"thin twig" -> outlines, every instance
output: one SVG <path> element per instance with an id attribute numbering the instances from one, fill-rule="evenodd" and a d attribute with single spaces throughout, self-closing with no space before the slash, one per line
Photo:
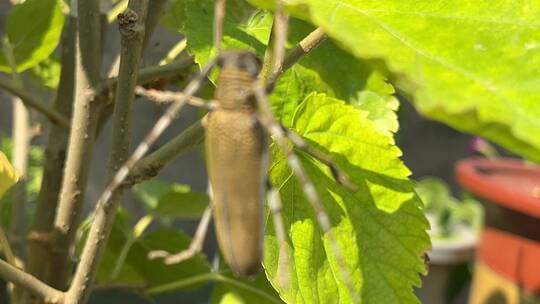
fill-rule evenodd
<path id="1" fill-rule="evenodd" d="M 194 236 L 188 248 L 180 252 L 176 253 L 171 253 L 167 251 L 161 250 L 156 250 L 149 252 L 148 257 L 150 259 L 163 259 L 164 264 L 171 265 L 180 263 L 192 257 L 201 251 L 208 229 L 212 216 L 212 207 L 210 204 L 205 210 L 202 216 L 197 228 Z"/>
<path id="2" fill-rule="evenodd" d="M 167 0 L 152 0 L 148 2 L 148 7 L 147 14 L 145 20 L 145 34 L 143 42 L 143 48 L 142 46 L 143 51 L 146 49 L 150 41 L 150 39 L 164 12 L 167 6 Z"/>
<path id="3" fill-rule="evenodd" d="M 12 204 L 10 221 L 9 238 L 15 253 L 19 257 L 23 254 L 24 246 L 23 240 L 26 228 L 26 223 L 25 216 L 27 203 L 26 190 L 28 167 L 30 144 L 30 113 L 20 98 L 13 96 L 14 103 L 13 112 L 12 130 L 13 146 L 12 157 L 13 165 L 20 178 L 14 188 L 14 200 Z M 20 75 L 17 71 L 14 50 L 9 40 L 6 36 L 3 40 L 3 52 L 11 68 L 11 73 L 13 81 L 18 87 L 23 88 L 23 83 Z M 12 292 L 12 298 L 16 295 Z"/>
<path id="4" fill-rule="evenodd" d="M 42 102 L 40 99 L 29 92 L 16 85 L 13 81 L 0 77 L 0 87 L 10 93 L 20 98 L 26 106 L 33 108 L 44 115 L 53 123 L 61 126 L 65 129 L 69 129 L 70 123 L 68 119 L 59 113 Z"/>
<path id="5" fill-rule="evenodd" d="M 190 58 L 183 58 L 164 65 L 159 65 L 143 68 L 139 70 L 138 75 L 137 84 L 142 85 L 147 83 L 153 80 L 161 78 L 165 78 L 177 75 L 185 69 L 193 64 L 193 60 Z M 107 91 L 113 89 L 116 85 L 118 80 L 117 77 L 113 77 L 104 81 L 104 82 L 101 86 L 102 88 L 99 94 L 103 95 L 107 95 Z"/>
<path id="6" fill-rule="evenodd" d="M 217 107 L 217 102 L 213 101 L 207 101 L 201 98 L 193 96 L 186 96 L 184 93 L 180 92 L 166 91 L 162 90 L 146 89 L 140 86 L 135 89 L 136 94 L 140 95 L 145 97 L 151 101 L 158 103 L 168 103 L 175 102 L 179 100 L 187 100 L 188 104 L 198 107 L 202 107 L 206 108 L 210 110 Z"/>
<path id="7" fill-rule="evenodd" d="M 313 49 L 325 40 L 327 36 L 326 35 L 321 28 L 317 28 L 300 41 L 295 47 L 288 51 L 280 68 L 270 76 L 267 82 L 267 91 L 271 91 L 280 76 L 293 65 L 299 61 Z"/>
<path id="8" fill-rule="evenodd" d="M 218 282 L 223 282 L 234 286 L 241 289 L 251 292 L 260 296 L 273 303 L 283 303 L 278 299 L 277 299 L 263 291 L 245 283 L 225 276 L 219 273 L 206 273 L 187 278 L 174 282 L 156 286 L 145 290 L 145 294 L 152 295 L 159 294 L 170 291 L 179 289 L 185 287 L 200 283 L 209 281 Z"/>
<path id="9" fill-rule="evenodd" d="M 131 174 L 127 177 L 122 187 L 130 187 L 134 185 L 156 176 L 163 167 L 181 155 L 202 142 L 204 138 L 204 129 L 200 119 L 170 141 L 155 151 L 139 161 L 135 167 L 131 170 Z"/>
<path id="10" fill-rule="evenodd" d="M 2 248 L 2 250 L 7 261 L 7 262 L 13 266 L 17 267 L 17 259 L 14 254 L 8 239 L 4 230 L 0 227 L 0 245 Z"/>
<path id="11" fill-rule="evenodd" d="M 186 49 L 187 45 L 187 40 L 186 38 L 182 38 L 179 42 L 174 45 L 168 52 L 163 59 L 160 60 L 159 65 L 163 65 L 168 64 L 172 62 Z"/>
<path id="12" fill-rule="evenodd" d="M 219 55 L 221 51 L 221 41 L 223 37 L 223 24 L 225 16 L 226 6 L 226 0 L 216 0 L 214 10 L 214 31 L 213 29 L 214 36 L 213 38 L 214 46 L 217 50 Z"/>
<path id="13" fill-rule="evenodd" d="M 273 54 L 271 62 L 271 69 L 273 75 L 278 72 L 283 63 L 285 52 L 285 47 L 287 40 L 288 20 L 288 16 L 284 9 L 282 0 L 276 0 L 276 6 L 274 20 L 274 29 L 273 33 L 274 37 L 272 48 L 273 46 Z"/>
<path id="14" fill-rule="evenodd" d="M 128 0 L 122 0 L 115 4 L 115 5 L 107 14 L 107 19 L 108 23 L 112 23 L 115 21 L 116 21 L 118 15 L 125 10 L 128 6 Z"/>
<path id="15" fill-rule="evenodd" d="M 45 303 L 58 304 L 63 303 L 64 293 L 60 291 L 49 286 L 33 276 L 17 268 L 2 260 L 0 260 L 0 276 L 7 281 L 11 282 L 26 289 L 32 294 L 37 297 L 44 300 Z"/>

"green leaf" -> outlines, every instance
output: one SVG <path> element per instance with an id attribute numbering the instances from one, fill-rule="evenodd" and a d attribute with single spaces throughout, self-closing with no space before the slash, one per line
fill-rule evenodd
<path id="1" fill-rule="evenodd" d="M 132 243 L 126 257 L 123 261 L 119 272 L 116 276 L 112 275 L 117 265 L 122 250 L 132 234 L 127 211 L 121 209 L 115 222 L 101 262 L 98 269 L 97 278 L 98 284 L 103 285 L 118 283 L 149 287 L 157 286 L 170 283 L 179 279 L 209 272 L 209 266 L 204 256 L 199 254 L 188 260 L 175 265 L 165 265 L 161 260 L 148 260 L 148 253 L 153 250 L 165 250 L 174 253 L 188 248 L 191 240 L 187 235 L 175 229 L 159 229 L 141 237 Z M 200 285 L 193 285 L 188 288 L 194 288 Z"/>
<path id="2" fill-rule="evenodd" d="M 172 253 L 176 253 L 188 248 L 191 241 L 191 238 L 177 229 L 162 228 L 141 237 L 139 241 L 135 243 L 128 256 L 127 262 L 135 268 L 145 279 L 151 286 L 162 285 L 177 281 L 180 278 L 186 278 L 196 275 L 210 272 L 210 265 L 203 254 L 198 254 L 186 261 L 173 265 L 165 265 L 161 260 L 148 260 L 148 253 L 153 250 L 165 250 Z M 188 286 L 188 289 L 196 288 L 198 285 Z"/>
<path id="3" fill-rule="evenodd" d="M 59 41 L 64 21 L 64 16 L 61 9 L 61 4 L 59 0 L 27 0 L 24 3 L 17 5 L 10 10 L 6 21 L 5 30 L 13 49 L 18 73 L 34 66 L 41 61 L 49 57 L 56 47 Z M 0 56 L 0 71 L 7 72 L 11 72 L 11 68 L 2 53 Z"/>
<path id="4" fill-rule="evenodd" d="M 231 274 L 227 276 L 223 275 L 221 280 L 218 280 L 213 289 L 211 299 L 211 303 L 218 304 L 247 304 L 251 303 L 270 304 L 276 304 L 283 303 L 280 299 L 276 292 L 271 286 L 263 272 L 260 272 L 255 278 L 245 279 L 237 278 Z"/>
<path id="5" fill-rule="evenodd" d="M 114 278 L 112 275 L 113 270 L 115 269 L 122 246 L 127 241 L 130 229 L 130 220 L 131 216 L 126 209 L 119 209 L 119 210 L 112 228 L 106 248 L 104 252 L 97 270 L 96 281 L 98 285 L 103 285 L 117 283 L 137 285 L 145 285 L 145 278 L 140 274 L 137 271 L 133 266 L 128 263 L 123 262 L 120 272 Z M 85 229 L 82 241 L 78 243 L 78 251 L 82 250 L 88 235 L 88 229 Z M 81 227 L 89 228 L 92 218 L 88 217 Z"/>
<path id="6" fill-rule="evenodd" d="M 255 52 L 260 58 L 264 55 L 265 45 L 268 40 L 270 31 L 271 19 L 267 14 L 262 14 L 246 4 L 244 0 L 232 0 L 227 2 L 227 8 L 224 22 L 223 39 L 223 49 L 236 49 L 249 50 Z M 195 60 L 202 68 L 209 60 L 217 55 L 217 51 L 213 45 L 213 29 L 209 25 L 213 24 L 214 12 L 214 1 L 208 0 L 184 0 L 185 4 L 185 22 L 181 28 L 187 39 L 187 46 L 189 53 L 195 56 Z"/>
<path id="7" fill-rule="evenodd" d="M 419 271 L 424 274 L 426 270 L 421 255 L 431 245 L 426 231 L 429 225 L 422 212 L 422 204 L 415 193 L 413 184 L 408 178 L 410 172 L 399 159 L 401 151 L 391 143 L 391 139 L 377 131 L 376 125 L 367 118 L 368 113 L 323 94 L 311 94 L 297 109 L 293 120 L 292 129 L 309 141 L 311 145 L 329 154 L 339 167 L 346 171 L 353 182 L 359 187 L 359 191 L 353 193 L 336 183 L 328 169 L 302 152 L 298 152 L 305 169 L 313 181 L 331 220 L 332 232 L 337 242 L 354 286 L 364 303 L 417 303 L 411 287 L 420 285 Z M 289 239 L 284 251 L 280 252 L 271 224 L 266 231 L 264 265 L 273 285 L 288 303 L 350 303 L 351 299 L 343 282 L 343 276 L 327 234 L 323 236 L 316 220 L 317 216 L 303 195 L 301 186 L 291 172 L 283 155 L 274 149 L 270 174 L 271 183 L 280 188 L 285 226 Z M 282 263 L 288 251 L 290 262 L 288 268 Z M 282 274 L 286 272 L 289 283 L 283 284 Z"/>
<path id="8" fill-rule="evenodd" d="M 184 0 L 172 0 L 168 1 L 167 8 L 161 20 L 161 24 L 168 28 L 172 30 L 183 30 L 183 26 L 185 21 L 185 5 Z"/>
<path id="9" fill-rule="evenodd" d="M 210 201 L 206 193 L 193 191 L 188 185 L 173 184 L 155 179 L 135 186 L 135 195 L 149 208 L 149 212 L 156 217 L 182 218 L 187 219 L 197 219 L 201 217 Z"/>
<path id="10" fill-rule="evenodd" d="M 367 118 L 373 121 L 377 130 L 386 135 L 392 138 L 393 133 L 397 132 L 399 127 L 398 118 L 396 113 L 399 107 L 399 102 L 393 94 L 395 93 L 393 86 L 385 82 L 385 80 L 381 74 L 374 72 L 368 77 L 365 89 L 362 91 L 358 92 L 357 99 L 351 103 L 355 105 L 360 109 L 369 113 Z"/>
<path id="11" fill-rule="evenodd" d="M 12 186 L 17 182 L 18 178 L 17 174 L 15 170 L 8 160 L 6 156 L 0 150 L 0 197 L 2 197 L 5 192 Z"/>
<path id="12" fill-rule="evenodd" d="M 274 111 L 285 125 L 289 126 L 296 106 L 302 102 L 306 96 L 314 92 L 324 93 L 343 100 L 369 112 L 368 118 L 374 121 L 378 130 L 390 137 L 398 128 L 397 116 L 394 112 L 398 110 L 399 103 L 393 95 L 395 93 L 392 85 L 388 84 L 382 74 L 368 65 L 336 46 L 331 40 L 327 39 L 287 72 L 283 74 L 270 98 Z M 291 46 L 298 43 L 312 31 L 313 27 L 293 17 L 290 21 L 289 38 Z"/>
<path id="13" fill-rule="evenodd" d="M 197 219 L 201 217 L 210 202 L 209 197 L 204 193 L 191 191 L 188 189 L 176 187 L 167 192 L 163 197 L 161 197 L 154 212 L 156 216 L 165 217 L 186 218 Z"/>
<path id="14" fill-rule="evenodd" d="M 356 105 L 370 112 L 369 118 L 375 120 L 379 130 L 390 136 L 399 129 L 396 114 L 398 103 L 394 96 L 393 88 L 380 73 L 339 48 L 331 41 L 327 39 L 307 56 L 282 75 L 269 99 L 274 112 L 284 125 L 289 126 L 296 106 L 302 102 L 306 96 L 314 92 L 326 93 Z M 269 38 L 273 15 L 267 12 L 253 10 L 242 1 L 236 0 L 228 4 L 224 28 L 223 48 L 228 49 L 246 49 L 254 52 L 262 59 Z M 199 1 L 186 0 L 183 12 L 180 7 L 174 6 L 176 11 L 169 18 L 184 20 L 180 16 L 187 16 L 184 23 L 177 24 L 176 28 L 187 36 L 188 43 L 188 51 L 195 56 L 195 60 L 202 68 L 217 52 L 213 45 L 213 32 L 207 25 L 212 24 L 214 3 L 208 0 Z M 293 46 L 313 30 L 312 26 L 293 17 L 290 22 L 289 35 L 289 47 Z"/>
<path id="15" fill-rule="evenodd" d="M 291 14 L 308 20 L 324 29 L 330 36 L 338 41 L 353 54 L 361 58 L 382 58 L 404 91 L 412 95 L 419 111 L 427 116 L 441 121 L 459 130 L 480 135 L 530 159 L 540 162 L 540 104 L 537 99 L 540 94 L 540 76 L 537 67 L 540 63 L 540 29 L 537 18 L 540 13 L 540 1 L 453 1 L 446 3 L 426 3 L 419 1 L 401 1 L 395 0 L 373 1 L 339 0 L 288 0 L 287 4 Z M 259 5 L 269 7 L 269 1 L 249 0 Z"/>
<path id="16" fill-rule="evenodd" d="M 151 180 L 138 184 L 134 188 L 134 193 L 137 199 L 143 203 L 144 203 L 147 208 L 152 209 L 156 208 L 161 197 L 170 191 L 174 184 L 156 179 L 151 179 Z"/>

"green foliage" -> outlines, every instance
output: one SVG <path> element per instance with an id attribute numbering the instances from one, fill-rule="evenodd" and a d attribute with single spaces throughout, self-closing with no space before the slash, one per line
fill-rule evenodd
<path id="1" fill-rule="evenodd" d="M 14 57 L 18 73 L 32 67 L 48 57 L 55 49 L 59 41 L 64 21 L 64 16 L 61 10 L 61 4 L 59 0 L 27 0 L 24 3 L 17 5 L 9 11 L 5 27 L 6 34 L 13 49 Z M 11 72 L 11 67 L 2 53 L 0 56 L 0 71 L 7 72 Z"/>
<path id="2" fill-rule="evenodd" d="M 154 179 L 153 180 L 140 184 L 135 187 L 135 193 L 138 199 L 144 203 L 148 208 L 149 213 L 156 217 L 163 217 L 193 219 L 200 218 L 209 203 L 209 199 L 207 195 L 201 192 L 191 191 L 190 187 L 186 185 L 173 184 Z"/>
<path id="3" fill-rule="evenodd" d="M 416 301 L 410 285 L 420 285 L 419 272 L 425 272 L 424 266 L 419 257 L 429 246 L 430 242 L 426 232 L 428 224 L 422 213 L 420 201 L 414 191 L 413 183 L 408 180 L 409 171 L 399 160 L 401 152 L 391 143 L 391 139 L 378 132 L 374 123 L 367 118 L 368 113 L 323 94 L 311 94 L 297 107 L 291 128 L 319 149 L 330 154 L 336 163 L 348 173 L 352 181 L 359 187 L 359 191 L 353 193 L 335 182 L 328 169 L 302 152 L 298 151 L 304 166 L 314 182 L 331 219 L 332 231 L 336 238 L 356 289 L 365 303 L 408 303 Z M 317 216 L 302 194 L 301 186 L 292 175 L 283 155 L 274 150 L 270 174 L 271 182 L 279 187 L 282 198 L 284 218 L 289 236 L 288 250 L 290 254 L 291 265 L 288 270 L 279 269 L 280 252 L 272 229 L 267 229 L 265 266 L 272 283 L 288 303 L 329 303 L 338 300 L 342 303 L 350 303 L 336 257 L 327 235 L 322 235 L 316 220 Z M 282 271 L 288 271 L 290 280 L 288 286 L 280 286 L 278 274 Z"/>
<path id="4" fill-rule="evenodd" d="M 313 92 L 319 92 L 340 98 L 369 112 L 369 118 L 374 120 L 379 130 L 389 136 L 398 129 L 397 116 L 398 101 L 393 95 L 394 89 L 379 72 L 339 48 L 328 39 L 281 76 L 270 99 L 275 114 L 286 126 L 290 126 L 290 121 L 297 105 L 303 101 L 306 96 Z M 165 20 L 176 20 L 176 22 L 167 21 L 167 24 L 186 35 L 188 42 L 188 51 L 195 57 L 195 61 L 202 67 L 218 53 L 213 45 L 212 29 L 207 26 L 213 22 L 214 9 L 213 1 L 182 0 L 172 2 Z M 223 48 L 228 49 L 246 49 L 254 52 L 262 59 L 268 42 L 273 17 L 271 13 L 250 8 L 243 0 L 228 1 L 224 30 Z M 293 46 L 315 28 L 299 19 L 290 19 L 288 46 Z"/>
<path id="5" fill-rule="evenodd" d="M 163 228 L 147 233 L 143 231 L 154 221 L 162 221 L 177 218 L 200 217 L 200 213 L 182 203 L 193 202 L 197 205 L 197 201 L 205 207 L 209 200 L 203 193 L 191 192 L 187 186 L 168 183 L 156 179 L 137 186 L 135 193 L 138 198 L 144 202 L 148 215 L 140 219 L 133 225 L 131 219 L 132 215 L 125 209 L 120 209 L 119 213 L 113 226 L 112 232 L 97 273 L 97 285 L 105 287 L 121 284 L 130 287 L 136 292 L 149 295 L 155 295 L 169 292 L 193 290 L 201 287 L 208 283 L 213 282 L 211 303 L 281 303 L 279 297 L 262 272 L 254 279 L 237 279 L 226 266 L 216 270 L 211 271 L 208 260 L 203 254 L 198 254 L 194 257 L 181 263 L 173 265 L 165 265 L 159 260 L 153 261 L 148 259 L 148 253 L 153 250 L 163 250 L 173 253 L 180 252 L 189 246 L 191 239 L 176 228 Z M 80 230 L 84 235 L 82 245 L 91 221 L 90 217 L 82 226 Z M 169 212 L 163 209 L 163 202 L 169 200 L 165 204 L 166 208 L 171 208 Z M 175 206 L 174 201 L 177 197 L 179 200 Z M 192 211 L 186 213 L 185 207 Z"/>
<path id="6" fill-rule="evenodd" d="M 537 99 L 540 93 L 540 76 L 536 68 L 540 62 L 540 32 L 537 25 L 540 3 L 535 1 L 514 2 L 510 1 L 474 1 L 464 0 L 440 3 L 430 3 L 393 0 L 378 1 L 330 0 L 287 0 L 289 12 L 294 16 L 305 19 L 322 28 L 352 54 L 360 58 L 381 58 L 405 92 L 413 96 L 418 110 L 427 116 L 441 121 L 457 129 L 482 136 L 532 160 L 540 162 L 540 104 Z M 271 6 L 272 1 L 249 0 L 255 4 L 265 7 Z"/>
<path id="7" fill-rule="evenodd" d="M 407 179 L 409 172 L 399 160 L 400 152 L 393 144 L 392 134 L 398 128 L 396 113 L 398 102 L 393 95 L 394 90 L 380 73 L 337 47 L 331 40 L 327 40 L 282 76 L 270 98 L 274 113 L 283 123 L 311 141 L 314 146 L 330 154 L 363 190 L 352 194 L 333 181 L 327 169 L 300 152 L 305 165 L 332 218 L 333 229 L 357 290 L 364 301 L 377 303 L 385 293 L 395 294 L 387 302 L 415 302 L 411 286 L 420 284 L 418 273 L 425 271 L 420 255 L 429 247 L 429 239 L 425 231 L 428 225 L 421 211 L 421 203 L 415 195 L 413 185 Z M 350 302 L 340 269 L 327 237 L 322 235 L 313 210 L 308 204 L 282 156 L 274 151 L 270 174 L 272 183 L 280 188 L 284 207 L 286 227 L 290 237 L 288 251 L 290 255 L 289 284 L 281 286 L 279 265 L 280 257 L 270 218 L 266 231 L 264 264 L 269 278 L 284 300 L 290 303 L 320 303 L 335 302 L 337 296 L 344 303 Z M 225 23 L 223 45 L 225 49 L 250 49 L 262 59 L 269 38 L 272 14 L 247 8 L 241 0 L 229 2 Z M 213 21 L 213 1 L 184 0 L 184 11 L 177 13 L 187 18 L 176 28 L 187 36 L 189 51 L 201 67 L 217 54 L 213 44 L 211 29 L 207 26 Z M 299 19 L 291 19 L 288 44 L 293 47 L 314 28 Z M 238 298 L 233 294 L 227 294 L 232 299 Z M 406 236 L 401 237 L 403 231 L 407 231 Z"/>
<path id="8" fill-rule="evenodd" d="M 165 265 L 161 260 L 148 260 L 148 253 L 153 250 L 166 250 L 172 252 L 177 252 L 188 247 L 190 241 L 189 237 L 177 229 L 163 228 L 141 236 L 135 240 L 131 240 L 132 228 L 130 220 L 130 215 L 127 211 L 122 209 L 115 221 L 111 235 L 98 270 L 97 283 L 101 285 L 120 284 L 126 284 L 143 289 L 158 286 L 176 281 L 180 278 L 184 278 L 210 272 L 209 265 L 204 256 L 198 255 L 188 261 L 175 265 Z M 124 257 L 122 252 L 127 242 L 131 242 Z M 120 271 L 114 271 L 118 266 Z M 82 227 L 88 227 L 88 223 Z M 189 288 L 196 288 L 196 285 Z M 118 258 L 123 255 L 123 259 Z"/>
<path id="9" fill-rule="evenodd" d="M 431 237 L 435 239 L 448 238 L 456 237 L 458 228 L 463 225 L 472 228 L 478 232 L 482 226 L 483 220 L 483 210 L 480 204 L 473 198 L 467 196 L 461 201 L 453 197 L 446 183 L 440 179 L 433 177 L 426 177 L 421 180 L 416 187 L 416 191 L 424 203 L 426 212 L 433 226 L 430 233 Z"/>
<path id="10" fill-rule="evenodd" d="M 255 278 L 249 279 L 237 279 L 231 274 L 228 276 L 224 276 L 222 280 L 219 280 L 215 286 L 214 286 L 211 298 L 211 303 L 216 304 L 247 304 L 251 303 L 266 304 L 276 304 L 283 303 L 279 298 L 275 291 L 269 283 L 265 275 L 261 271 Z"/>

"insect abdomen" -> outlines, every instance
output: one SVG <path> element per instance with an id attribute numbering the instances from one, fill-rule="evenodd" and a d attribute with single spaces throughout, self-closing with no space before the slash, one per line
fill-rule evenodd
<path id="1" fill-rule="evenodd" d="M 209 115 L 206 127 L 206 146 L 208 171 L 213 193 L 213 211 L 219 246 L 227 262 L 236 273 L 242 275 L 250 275 L 256 273 L 260 266 L 263 254 L 264 205 L 265 181 L 267 166 L 267 141 L 265 133 L 262 127 L 251 111 L 231 110 L 216 110 Z"/>

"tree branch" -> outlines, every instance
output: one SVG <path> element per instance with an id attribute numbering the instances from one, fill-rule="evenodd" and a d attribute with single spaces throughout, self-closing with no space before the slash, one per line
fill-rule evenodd
<path id="1" fill-rule="evenodd" d="M 141 85 L 146 84 L 156 79 L 173 77 L 180 74 L 185 68 L 193 64 L 193 60 L 189 58 L 173 61 L 172 63 L 160 66 L 152 66 L 145 68 L 139 70 L 137 84 Z M 97 130 L 97 134 L 99 134 L 113 112 L 114 100 L 105 106 L 101 112 Z M 110 92 L 116 86 L 118 79 L 115 77 L 104 81 L 100 95 L 110 97 Z"/>
<path id="2" fill-rule="evenodd" d="M 283 7 L 283 0 L 277 0 L 274 15 L 273 22 L 268 44 L 266 50 L 262 68 L 260 74 L 260 78 L 266 85 L 272 75 L 279 71 L 283 63 L 286 44 L 287 40 L 288 22 L 288 16 Z"/>
<path id="3" fill-rule="evenodd" d="M 27 91 L 18 86 L 12 81 L 8 79 L 0 77 L 0 87 L 15 96 L 19 97 L 27 107 L 33 108 L 44 115 L 53 123 L 57 125 L 61 126 L 65 129 L 69 129 L 70 123 L 67 118 L 45 104 L 41 102 L 39 98 L 33 95 Z"/>
<path id="4" fill-rule="evenodd" d="M 158 78 L 165 78 L 177 75 L 184 69 L 192 65 L 194 61 L 190 58 L 183 58 L 164 65 L 158 66 L 153 66 L 147 67 L 140 69 L 138 73 L 137 84 L 141 85 L 149 82 Z M 117 78 L 112 78 L 107 80 L 104 86 L 105 89 L 109 89 L 114 86 L 115 86 L 117 82 Z"/>
<path id="5" fill-rule="evenodd" d="M 145 33 L 144 24 L 149 0 L 130 0 L 128 7 L 123 13 L 118 16 L 121 39 L 121 50 L 119 74 L 115 100 L 113 125 L 112 148 L 109 163 L 109 181 L 113 178 L 116 172 L 129 156 L 129 149 L 131 133 L 132 109 L 134 98 L 134 90 L 136 85 L 138 68 L 142 51 L 142 46 Z M 74 276 L 72 284 L 67 293 L 66 298 L 66 303 L 85 303 L 89 296 L 102 252 L 107 242 L 116 214 L 120 193 L 117 193 L 106 215 L 99 212 L 96 216 L 96 222 L 104 222 L 105 228 L 97 234 L 91 230 L 87 240 L 87 254 L 83 254 Z"/>
<path id="6" fill-rule="evenodd" d="M 156 176 L 163 167 L 175 159 L 180 155 L 188 151 L 199 144 L 204 140 L 204 129 L 200 120 L 199 120 L 185 130 L 160 148 L 139 161 L 125 181 L 123 186 L 130 187 L 136 184 Z"/>
<path id="7" fill-rule="evenodd" d="M 62 183 L 69 133 L 65 129 L 53 125 L 50 130 L 45 151 L 45 160 L 43 168 L 43 174 L 46 178 L 42 179 L 39 195 L 30 234 L 34 236 L 44 235 L 51 231 L 54 223 L 60 189 Z M 75 43 L 77 32 L 77 19 L 70 15 L 67 20 L 62 36 L 61 63 L 62 68 L 56 97 L 53 108 L 66 117 L 71 117 L 74 97 Z M 40 279 L 45 279 L 48 264 L 51 257 L 49 248 L 44 247 L 44 242 L 38 242 L 39 238 L 29 237 L 29 247 L 26 271 Z"/>
<path id="8" fill-rule="evenodd" d="M 99 110 L 101 106 L 98 92 L 101 81 L 100 77 L 101 57 L 101 26 L 99 1 L 93 1 L 79 0 L 77 5 L 78 25 L 78 44 L 76 48 L 76 71 L 75 96 L 73 118 L 63 182 L 54 226 L 53 251 L 53 257 L 49 263 L 50 269 L 47 281 L 54 287 L 64 289 L 66 280 L 72 261 L 70 252 L 79 221 L 87 182 Z"/>
<path id="9" fill-rule="evenodd" d="M 327 36 L 320 27 L 313 31 L 309 34 L 303 39 L 293 48 L 288 51 L 283 61 L 283 63 L 269 78 L 267 87 L 267 91 L 272 90 L 276 83 L 278 78 L 287 70 L 293 65 L 299 61 L 313 49 L 325 40 Z"/>
<path id="10" fill-rule="evenodd" d="M 143 44 L 143 51 L 147 47 L 153 32 L 157 25 L 161 17 L 165 11 L 167 3 L 167 0 L 153 0 L 149 2 L 148 7 L 147 15 L 145 19 L 145 32 Z"/>
<path id="11" fill-rule="evenodd" d="M 45 303 L 58 304 L 63 303 L 64 293 L 60 291 L 49 286 L 33 276 L 13 266 L 2 260 L 0 260 L 0 277 L 21 287 L 26 289 L 32 294 L 44 300 Z"/>

